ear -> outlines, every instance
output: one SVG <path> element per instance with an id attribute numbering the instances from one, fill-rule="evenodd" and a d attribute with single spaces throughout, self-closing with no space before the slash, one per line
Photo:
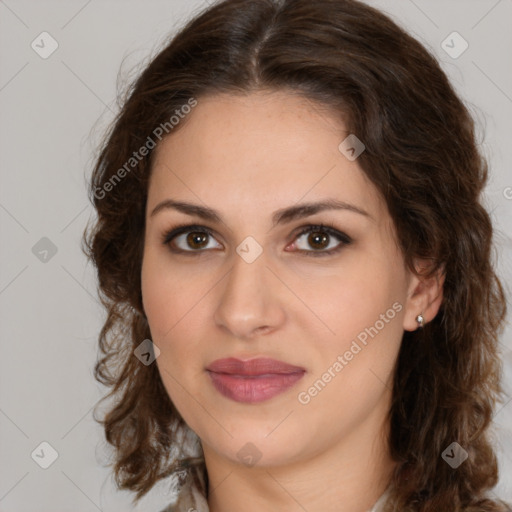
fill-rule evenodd
<path id="1" fill-rule="evenodd" d="M 444 266 L 436 274 L 429 278 L 418 276 L 411 271 L 403 320 L 403 329 L 409 331 L 414 331 L 418 329 L 419 325 L 416 319 L 418 315 L 422 314 L 425 324 L 432 320 L 438 312 L 443 300 L 443 287 L 445 279 Z M 417 259 L 415 262 L 416 269 L 421 272 L 427 268 L 432 263 L 427 260 L 421 260 Z"/>

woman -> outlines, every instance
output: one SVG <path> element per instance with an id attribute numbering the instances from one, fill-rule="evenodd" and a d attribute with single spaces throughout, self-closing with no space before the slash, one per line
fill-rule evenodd
<path id="1" fill-rule="evenodd" d="M 493 408 L 500 393 L 497 342 L 506 313 L 504 292 L 491 264 L 492 224 L 479 198 L 487 180 L 487 164 L 477 150 L 472 119 L 435 59 L 415 40 L 379 11 L 355 0 L 227 0 L 214 5 L 190 22 L 154 59 L 137 80 L 99 156 L 91 181 L 91 198 L 99 216 L 95 225 L 84 237 L 87 253 L 95 264 L 108 317 L 100 335 L 101 358 L 96 365 L 96 378 L 113 389 L 109 396 L 117 400 L 102 420 L 108 442 L 115 448 L 114 469 L 118 485 L 143 497 L 160 479 L 173 475 L 178 480 L 178 500 L 167 511 L 296 510 L 320 511 L 505 511 L 506 505 L 488 496 L 497 479 L 497 461 L 488 437 Z"/>

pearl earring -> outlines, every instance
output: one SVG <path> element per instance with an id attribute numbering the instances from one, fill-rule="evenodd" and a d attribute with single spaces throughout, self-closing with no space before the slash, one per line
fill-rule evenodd
<path id="1" fill-rule="evenodd" d="M 420 314 L 416 317 L 416 321 L 417 321 L 419 325 L 419 329 L 422 329 L 424 326 L 424 318 L 422 314 Z"/>

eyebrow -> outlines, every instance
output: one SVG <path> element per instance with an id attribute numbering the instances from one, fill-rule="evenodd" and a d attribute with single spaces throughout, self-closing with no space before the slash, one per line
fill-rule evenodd
<path id="1" fill-rule="evenodd" d="M 335 199 L 329 199 L 317 202 L 304 203 L 281 209 L 274 212 L 272 218 L 272 226 L 274 227 L 279 224 L 289 223 L 294 220 L 310 216 L 322 211 L 329 210 L 343 210 L 359 214 L 373 220 L 373 217 L 366 211 L 354 205 Z M 221 214 L 215 210 L 208 207 L 182 201 L 178 201 L 171 199 L 166 199 L 158 204 L 153 210 L 150 215 L 151 218 L 161 211 L 169 209 L 174 209 L 188 215 L 196 216 L 208 221 L 218 223 L 223 223 Z"/>

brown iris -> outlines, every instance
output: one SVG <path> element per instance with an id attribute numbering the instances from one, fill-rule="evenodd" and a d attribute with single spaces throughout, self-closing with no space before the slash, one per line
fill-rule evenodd
<path id="1" fill-rule="evenodd" d="M 324 235 L 322 231 L 318 231 L 314 232 L 311 232 L 309 236 L 308 237 L 308 242 L 311 246 L 312 247 L 318 249 L 323 249 L 327 244 L 328 246 L 328 241 L 329 235 L 325 234 Z"/>
<path id="2" fill-rule="evenodd" d="M 187 236 L 186 240 L 190 247 L 194 248 L 199 249 L 207 245 L 207 239 L 209 235 L 207 233 L 195 232 L 190 232 Z"/>

